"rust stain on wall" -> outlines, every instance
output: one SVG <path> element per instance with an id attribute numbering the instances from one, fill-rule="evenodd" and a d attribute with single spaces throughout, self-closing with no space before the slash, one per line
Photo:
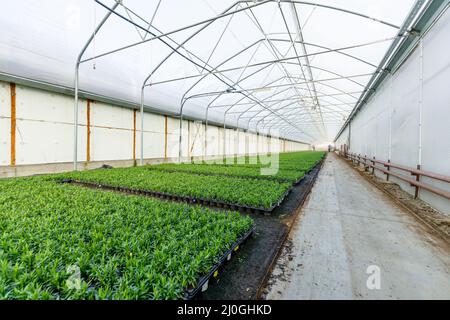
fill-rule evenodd
<path id="1" fill-rule="evenodd" d="M 134 110 L 133 113 L 133 160 L 136 160 L 136 112 L 138 111 Z"/>
<path id="2" fill-rule="evenodd" d="M 165 137 L 164 154 L 164 158 L 167 159 L 168 140 L 168 118 L 165 114 L 164 119 L 165 117 Z"/>
<path id="3" fill-rule="evenodd" d="M 11 82 L 10 86 L 11 98 L 11 144 L 10 165 L 15 167 L 16 163 L 16 84 Z"/>
<path id="4" fill-rule="evenodd" d="M 90 148 L 91 150 L 91 103 L 92 101 L 91 100 L 87 100 L 87 142 L 86 161 L 89 162 L 90 162 L 91 158 L 90 153 L 91 153 Z"/>

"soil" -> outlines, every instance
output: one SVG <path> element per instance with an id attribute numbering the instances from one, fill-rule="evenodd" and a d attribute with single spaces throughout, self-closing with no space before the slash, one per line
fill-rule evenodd
<path id="1" fill-rule="evenodd" d="M 260 298 L 262 288 L 264 288 L 271 270 L 277 258 L 286 239 L 291 227 L 299 212 L 302 205 L 309 193 L 321 168 L 320 164 L 304 177 L 304 179 L 297 185 L 293 189 L 280 206 L 273 211 L 271 215 L 249 214 L 255 221 L 256 230 L 252 238 L 248 240 L 235 257 L 221 269 L 219 276 L 210 282 L 208 290 L 198 295 L 196 299 L 203 300 L 248 300 Z"/>
<path id="2" fill-rule="evenodd" d="M 431 229 L 435 233 L 436 233 L 447 242 L 450 243 L 450 217 L 435 209 L 421 199 L 414 199 L 414 197 L 405 191 L 401 189 L 399 185 L 382 179 L 364 170 L 365 169 L 354 164 L 350 160 L 346 160 L 349 164 L 359 171 L 360 174 L 370 182 L 388 195 L 392 199 L 411 213 L 419 220 Z"/>

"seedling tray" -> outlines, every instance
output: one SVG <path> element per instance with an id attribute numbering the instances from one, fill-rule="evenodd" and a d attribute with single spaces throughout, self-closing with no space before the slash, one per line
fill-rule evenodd
<path id="1" fill-rule="evenodd" d="M 221 176 L 233 178 L 244 179 L 248 179 L 265 180 L 274 182 L 285 183 L 292 183 L 292 180 L 261 175 L 259 176 L 234 175 L 223 173 L 210 173 L 206 172 L 184 171 L 180 171 L 169 169 L 159 169 L 155 167 L 156 168 L 148 168 L 148 170 L 155 170 L 170 173 L 179 173 L 177 172 L 183 173 L 194 174 L 198 175 L 211 176 Z"/>
<path id="2" fill-rule="evenodd" d="M 149 196 L 163 199 L 202 205 L 238 211 L 244 213 L 269 214 L 283 202 L 293 189 L 297 185 L 301 183 L 307 174 L 308 174 L 314 169 L 322 164 L 323 157 L 318 163 L 307 171 L 304 175 L 291 185 L 282 196 L 277 203 L 268 208 L 260 207 L 254 207 L 242 205 L 216 200 L 177 195 L 161 192 L 149 190 L 132 189 L 127 187 L 113 186 L 76 180 L 70 179 L 64 179 L 59 182 L 63 183 L 69 183 L 89 187 L 121 192 L 131 194 Z"/>
<path id="3" fill-rule="evenodd" d="M 255 228 L 253 228 L 241 237 L 233 244 L 229 250 L 225 252 L 223 256 L 219 259 L 218 263 L 213 266 L 206 275 L 202 276 L 199 280 L 196 287 L 192 289 L 185 290 L 184 300 L 190 300 L 194 298 L 194 297 L 201 292 L 206 291 L 209 284 L 210 279 L 216 276 L 219 270 L 225 263 L 231 259 L 233 255 L 239 248 L 242 245 L 247 241 L 254 232 Z"/>
<path id="4" fill-rule="evenodd" d="M 263 214 L 272 212 L 275 208 L 281 204 L 281 203 L 293 188 L 288 189 L 280 200 L 276 204 L 269 208 L 247 206 L 215 200 L 176 195 L 160 192 L 148 190 L 132 189 L 127 187 L 113 186 L 70 179 L 64 179 L 59 182 L 73 184 L 106 190 L 116 191 L 131 194 L 141 195 L 154 197 L 162 199 L 171 200 L 195 204 L 199 204 L 214 207 L 221 208 L 248 213 L 259 213 Z"/>

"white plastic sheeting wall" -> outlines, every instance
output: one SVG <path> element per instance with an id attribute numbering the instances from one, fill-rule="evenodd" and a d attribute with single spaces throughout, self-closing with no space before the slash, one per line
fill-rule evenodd
<path id="1" fill-rule="evenodd" d="M 355 117 L 336 142 L 338 150 L 344 144 L 349 145 L 352 152 L 386 161 L 415 168 L 420 164 L 423 170 L 450 176 L 450 53 L 450 12 L 448 9 L 424 38 L 422 42 L 422 51 L 419 45 L 397 72 L 387 79 L 377 92 Z M 450 201 L 425 190 L 420 190 L 420 197 L 441 211 L 450 214 Z M 450 192 L 450 185 L 426 178 L 422 178 L 424 182 Z M 397 183 L 406 191 L 413 193 L 414 189 L 408 184 L 393 178 L 391 179 Z M 421 60 L 421 50 L 424 55 Z M 421 152 L 418 150 L 422 144 Z M 379 172 L 379 176 L 385 176 Z M 406 172 L 397 171 L 402 174 Z M 421 118 L 421 128 L 419 124 Z"/>
<path id="2" fill-rule="evenodd" d="M 16 166 L 71 162 L 73 158 L 73 97 L 38 89 L 16 85 L 16 149 Z M 133 160 L 133 142 L 135 138 L 135 157 L 139 159 L 140 145 L 140 113 L 128 108 L 119 107 L 99 102 L 90 102 L 90 161 Z M 144 159 L 165 158 L 165 129 L 166 117 L 162 115 L 144 113 Z M 6 167 L 11 165 L 11 89 L 9 83 L 0 82 L 0 166 Z M 205 125 L 199 122 L 183 120 L 182 157 L 199 157 L 204 156 Z M 268 139 L 260 137 L 260 147 L 256 147 L 256 134 L 240 132 L 238 137 L 234 129 L 227 129 L 226 141 L 227 145 L 226 154 L 234 154 L 235 150 L 239 150 L 239 154 L 262 152 L 267 150 Z M 78 158 L 80 162 L 87 161 L 87 100 L 82 100 L 79 105 L 79 137 Z M 179 140 L 179 120 L 167 116 L 167 158 L 178 158 Z M 223 155 L 223 128 L 208 126 L 208 156 Z M 309 145 L 292 142 L 291 147 L 285 151 L 304 150 L 308 149 Z M 270 150 L 275 152 L 280 150 L 274 148 Z M 247 136 L 247 147 L 245 142 Z"/>
<path id="3" fill-rule="evenodd" d="M 132 20 L 141 30 L 113 13 L 97 34 L 82 58 L 90 58 L 152 38 L 145 30 L 157 35 L 170 32 L 168 36 L 85 62 L 80 66 L 80 90 L 136 104 L 140 102 L 141 87 L 146 77 L 155 69 L 149 82 L 155 84 L 145 91 L 145 104 L 166 112 L 179 113 L 182 96 L 213 92 L 226 92 L 231 86 L 248 90 L 275 83 L 283 87 L 260 91 L 250 90 L 252 99 L 245 98 L 242 102 L 250 103 L 268 119 L 275 119 L 253 100 L 263 101 L 292 85 L 292 78 L 295 86 L 283 96 L 299 95 L 297 106 L 302 115 L 293 119 L 299 126 L 319 121 L 319 109 L 312 110 L 313 99 L 302 91 L 310 91 L 310 86 L 302 80 L 304 71 L 297 63 L 280 63 L 256 72 L 261 67 L 256 64 L 266 64 L 281 57 L 307 65 L 312 62 L 311 77 L 325 82 L 316 84 L 320 103 L 324 109 L 348 114 L 355 101 L 344 97 L 337 99 L 336 93 L 361 91 L 361 86 L 342 78 L 329 81 L 337 75 L 350 76 L 365 86 L 376 68 L 359 60 L 366 60 L 376 65 L 382 58 L 398 31 L 396 27 L 380 23 L 377 18 L 399 27 L 414 4 L 415 0 L 316 0 L 291 2 L 287 1 L 185 0 L 155 1 L 131 0 L 122 1 L 100 0 L 109 9 L 116 3 L 121 3 L 115 12 Z M 21 0 L 17 1 L 3 1 L 0 13 L 0 72 L 72 88 L 74 84 L 74 68 L 78 54 L 108 11 L 93 0 Z M 327 134 L 333 135 L 343 122 L 342 118 L 325 111 L 320 116 L 327 125 L 325 129 L 318 125 L 310 126 L 302 132 L 282 132 L 283 136 L 320 144 Z M 226 108 L 242 99 L 242 93 L 222 94 L 214 104 L 227 106 L 210 109 L 209 119 L 219 124 L 223 121 Z M 206 106 L 217 97 L 213 95 L 187 100 L 183 114 L 198 119 L 204 119 Z M 171 32 L 204 20 L 214 18 L 224 11 L 236 13 L 218 19 L 201 31 L 203 24 L 182 31 Z M 332 10 L 330 6 L 350 10 L 376 19 L 368 19 L 338 10 Z M 222 70 L 220 77 L 209 75 L 190 89 L 200 78 L 215 69 Z M 302 29 L 302 37 L 306 41 L 304 49 L 298 42 L 291 44 L 292 39 L 299 40 L 297 28 Z M 157 69 L 159 64 L 182 42 L 184 46 Z M 235 125 L 238 113 L 227 115 L 226 124 Z M 338 50 L 322 54 L 325 48 L 345 48 L 345 56 Z M 233 112 L 244 112 L 247 106 L 234 105 Z M 314 57 L 297 57 L 304 50 Z M 276 108 L 286 107 L 293 101 L 286 100 Z M 331 105 L 342 102 L 350 104 L 344 108 Z M 175 82 L 155 83 L 182 77 Z M 324 21 L 333 28 L 331 33 L 324 25 Z M 256 47 L 252 45 L 262 39 L 267 39 Z M 253 5 L 252 11 L 240 10 Z M 363 44 L 367 45 L 355 48 L 347 47 Z M 348 57 L 354 54 L 358 59 Z"/>

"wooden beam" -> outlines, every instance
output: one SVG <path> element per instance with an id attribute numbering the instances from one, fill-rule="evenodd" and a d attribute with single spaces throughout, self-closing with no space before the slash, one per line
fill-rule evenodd
<path id="1" fill-rule="evenodd" d="M 90 156 L 91 150 L 91 100 L 88 99 L 87 102 L 87 140 L 86 147 L 87 145 L 86 156 L 86 161 L 89 162 L 91 161 L 91 154 Z"/>
<path id="2" fill-rule="evenodd" d="M 164 146 L 165 144 L 164 151 L 164 158 L 167 159 L 168 140 L 168 119 L 167 115 L 164 116 L 165 120 L 165 139 Z"/>
<path id="3" fill-rule="evenodd" d="M 136 161 L 136 118 L 137 110 L 134 110 L 133 113 L 133 160 Z"/>
<path id="4" fill-rule="evenodd" d="M 15 167 L 16 163 L 16 84 L 11 82 L 10 86 L 11 108 L 11 139 L 10 144 L 11 148 L 10 157 L 10 165 Z"/>

